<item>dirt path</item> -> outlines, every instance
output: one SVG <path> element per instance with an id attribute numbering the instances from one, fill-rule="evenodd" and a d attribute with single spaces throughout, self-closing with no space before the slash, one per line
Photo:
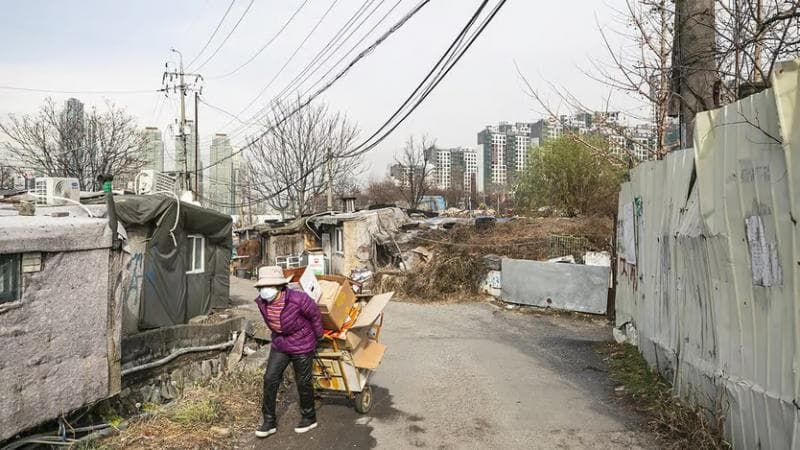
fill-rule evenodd
<path id="1" fill-rule="evenodd" d="M 389 346 L 384 362 L 372 379 L 375 401 L 371 414 L 361 416 L 345 401 L 325 401 L 319 412 L 319 428 L 305 435 L 295 435 L 292 429 L 298 419 L 293 386 L 287 403 L 282 404 L 278 435 L 260 441 L 248 434 L 240 438 L 239 448 L 435 448 L 450 449 L 475 448 L 653 448 L 653 437 L 642 429 L 641 419 L 614 401 L 613 385 L 607 378 L 604 367 L 593 348 L 596 342 L 610 338 L 609 329 L 601 323 L 572 318 L 534 315 L 500 309 L 488 304 L 427 305 L 392 303 L 387 307 L 383 341 Z"/>

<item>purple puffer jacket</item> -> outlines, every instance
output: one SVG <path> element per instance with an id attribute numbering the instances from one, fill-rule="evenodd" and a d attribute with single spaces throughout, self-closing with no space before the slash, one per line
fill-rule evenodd
<path id="1" fill-rule="evenodd" d="M 280 333 L 270 326 L 268 319 L 268 310 L 271 305 L 259 297 L 255 299 L 265 322 L 272 332 L 272 348 L 287 354 L 306 354 L 315 350 L 317 341 L 323 334 L 321 317 L 318 307 L 312 298 L 302 291 L 287 289 L 284 292 L 285 297 L 283 309 L 280 313 Z"/>

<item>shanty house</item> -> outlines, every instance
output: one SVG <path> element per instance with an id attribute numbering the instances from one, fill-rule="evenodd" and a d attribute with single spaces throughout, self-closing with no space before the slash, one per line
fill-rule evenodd
<path id="1" fill-rule="evenodd" d="M 112 235 L 105 205 L 38 207 L 35 216 L 22 216 L 12 209 L 0 208 L 0 349 L 0 428 L 0 442 L 24 430 L 119 393 L 121 385 L 121 364 L 126 352 L 125 336 L 136 336 L 140 331 L 187 323 L 191 317 L 208 313 L 211 308 L 227 306 L 229 299 L 229 265 L 232 241 L 230 216 L 161 196 L 122 196 L 116 198 L 116 217 L 119 221 L 118 236 L 122 236 L 122 251 L 112 251 Z"/>
<path id="2" fill-rule="evenodd" d="M 190 318 L 208 313 L 211 308 L 227 306 L 229 301 L 229 268 L 232 251 L 232 220 L 230 216 L 205 208 L 176 200 L 165 196 L 121 196 L 116 201 L 116 213 L 119 221 L 124 225 L 128 235 L 126 246 L 130 256 L 126 263 L 121 294 L 125 301 L 124 335 L 143 330 L 187 323 Z"/>
<path id="3" fill-rule="evenodd" d="M 18 432 L 69 411 L 116 394 L 120 389 L 121 303 L 111 294 L 112 266 L 118 266 L 121 256 L 110 252 L 111 232 L 105 219 L 89 218 L 85 217 L 60 217 L 0 215 L 0 346 L 3 350 L 0 361 L 0 441 L 6 440 Z"/>
<path id="4" fill-rule="evenodd" d="M 304 253 L 320 247 L 320 240 L 308 226 L 309 217 L 301 217 L 280 225 L 266 224 L 260 224 L 255 227 L 259 233 L 262 246 L 262 265 L 280 265 L 286 267 L 291 267 L 299 265 Z"/>
<path id="5" fill-rule="evenodd" d="M 373 270 L 392 262 L 393 258 L 399 258 L 399 250 L 392 237 L 399 231 L 400 226 L 408 222 L 410 218 L 398 207 L 388 207 L 372 210 L 365 210 L 314 217 L 309 220 L 319 232 L 323 251 L 330 258 L 330 273 L 349 276 L 353 269 L 367 268 Z"/>

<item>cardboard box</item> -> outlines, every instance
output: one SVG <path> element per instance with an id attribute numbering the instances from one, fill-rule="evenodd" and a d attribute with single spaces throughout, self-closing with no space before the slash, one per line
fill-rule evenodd
<path id="1" fill-rule="evenodd" d="M 322 294 L 322 290 L 320 284 L 315 275 L 312 269 L 310 267 L 305 269 L 305 270 L 299 279 L 299 283 L 304 292 L 305 292 L 316 302 L 318 302 Z"/>
<path id="2" fill-rule="evenodd" d="M 330 330 L 340 330 L 347 320 L 349 316 L 349 312 L 356 300 L 350 281 L 346 277 L 335 275 L 327 275 L 317 277 L 320 282 L 321 290 L 321 294 L 318 304 L 321 313 L 324 328 Z"/>

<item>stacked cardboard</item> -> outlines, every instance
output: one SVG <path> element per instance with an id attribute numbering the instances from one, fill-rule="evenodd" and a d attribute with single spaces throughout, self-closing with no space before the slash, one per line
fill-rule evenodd
<path id="1" fill-rule="evenodd" d="M 342 329 L 348 320 L 350 311 L 356 300 L 356 296 L 352 289 L 352 285 L 349 279 L 343 276 L 333 275 L 317 276 L 320 284 L 321 295 L 318 301 L 318 305 L 322 316 L 323 327 L 328 330 L 338 330 Z"/>
<path id="2" fill-rule="evenodd" d="M 323 328 L 335 338 L 337 349 L 349 351 L 354 368 L 374 370 L 379 366 L 387 347 L 379 342 L 381 324 L 379 321 L 386 306 L 392 298 L 393 292 L 376 295 L 367 302 L 357 302 L 353 284 L 349 278 L 337 275 L 314 275 L 312 269 L 308 268 L 303 271 L 295 270 L 287 274 L 297 283 L 296 288 L 301 288 L 317 302 L 322 318 Z M 332 350 L 332 344 L 325 344 L 327 348 L 321 348 L 320 351 Z"/>

